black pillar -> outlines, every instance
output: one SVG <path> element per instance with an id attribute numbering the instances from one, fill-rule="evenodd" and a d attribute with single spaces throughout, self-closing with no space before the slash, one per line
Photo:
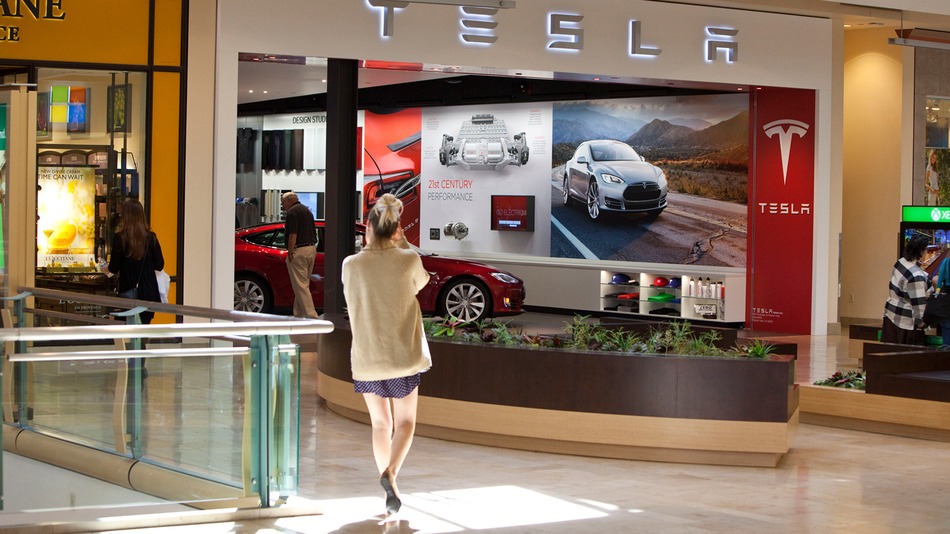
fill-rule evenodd
<path id="1" fill-rule="evenodd" d="M 342 260 L 354 252 L 355 234 L 356 173 L 358 70 L 357 60 L 329 59 L 327 82 L 327 160 L 325 205 L 326 209 L 325 246 L 324 312 L 328 318 L 342 315 L 345 305 L 342 287 Z"/>

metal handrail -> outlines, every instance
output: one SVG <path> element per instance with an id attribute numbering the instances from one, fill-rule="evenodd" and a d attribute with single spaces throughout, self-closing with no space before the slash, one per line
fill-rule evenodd
<path id="1" fill-rule="evenodd" d="M 151 349 L 135 350 L 101 350 L 58 352 L 18 353 L 10 355 L 8 359 L 13 362 L 54 361 L 70 361 L 93 360 L 120 358 L 153 358 L 210 356 L 214 357 L 225 356 L 244 356 L 250 354 L 251 349 L 247 347 L 203 347 L 201 348 Z"/>
<path id="2" fill-rule="evenodd" d="M 0 329 L 0 342 L 10 341 L 69 340 L 91 340 L 107 338 L 124 338 L 137 337 L 162 338 L 207 337 L 233 335 L 237 333 L 244 335 L 281 335 L 322 334 L 332 332 L 334 325 L 329 321 L 314 319 L 283 319 L 285 320 L 232 323 L 196 323 L 150 324 L 142 325 L 130 324 L 57 327 L 41 327 Z"/>
<path id="3" fill-rule="evenodd" d="M 230 321 L 254 321 L 287 320 L 286 318 L 275 318 L 271 315 L 249 312 L 222 310 L 188 305 L 163 303 L 143 300 L 121 298 L 116 296 L 110 296 L 82 293 L 82 302 L 116 308 L 132 308 L 138 306 L 145 306 L 151 311 L 193 317 L 198 317 L 215 320 Z M 18 286 L 17 291 L 21 293 L 27 292 L 36 297 L 57 299 L 70 301 L 77 300 L 77 293 L 74 292 L 28 286 Z"/>

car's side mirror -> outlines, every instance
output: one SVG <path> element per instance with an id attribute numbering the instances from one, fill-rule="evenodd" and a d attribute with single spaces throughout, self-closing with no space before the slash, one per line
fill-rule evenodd
<path id="1" fill-rule="evenodd" d="M 587 156 L 580 156 L 577 158 L 577 162 L 580 164 L 585 164 L 589 163 L 587 158 L 585 157 Z"/>

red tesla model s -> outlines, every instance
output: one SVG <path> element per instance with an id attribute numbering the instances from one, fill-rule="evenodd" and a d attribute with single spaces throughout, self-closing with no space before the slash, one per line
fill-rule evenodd
<path id="1" fill-rule="evenodd" d="M 521 314 L 525 293 L 523 281 L 509 273 L 481 263 L 429 254 L 416 249 L 431 279 L 418 295 L 423 313 L 429 315 L 452 316 L 464 321 L 473 321 L 495 316 Z M 271 223 L 235 230 L 235 263 L 234 310 L 269 313 L 291 310 L 294 298 L 285 261 L 287 254 L 283 223 Z M 324 295 L 324 259 L 323 255 L 324 221 L 316 221 L 319 243 L 310 288 L 316 309 L 322 308 Z M 364 231 L 362 226 L 357 226 L 357 235 L 361 237 Z"/>

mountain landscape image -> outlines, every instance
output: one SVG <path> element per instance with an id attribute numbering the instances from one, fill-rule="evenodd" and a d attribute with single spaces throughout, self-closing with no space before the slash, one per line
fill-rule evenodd
<path id="1" fill-rule="evenodd" d="M 666 174 L 672 191 L 742 204 L 746 204 L 748 197 L 749 115 L 746 95 L 705 103 L 700 96 L 696 102 L 677 102 L 667 106 L 662 102 L 655 105 L 645 105 L 639 102 L 634 106 L 625 106 L 616 102 L 580 102 L 555 104 L 553 114 L 553 136 L 552 163 L 555 169 L 568 161 L 581 142 L 597 139 L 612 139 L 626 142 L 648 161 L 662 168 Z M 726 118 L 710 118 L 718 115 Z"/>

